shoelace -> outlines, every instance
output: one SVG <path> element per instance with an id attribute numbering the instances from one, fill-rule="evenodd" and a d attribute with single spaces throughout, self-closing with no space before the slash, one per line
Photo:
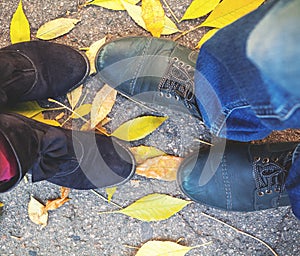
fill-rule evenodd
<path id="1" fill-rule="evenodd" d="M 282 192 L 285 188 L 285 181 L 288 174 L 288 170 L 291 164 L 292 154 L 288 153 L 289 154 L 282 154 L 275 158 L 270 158 L 264 157 L 266 158 L 255 157 L 254 160 L 253 167 L 255 179 L 256 187 L 258 190 L 258 195 L 263 196 L 266 194 L 271 194 L 274 192 Z M 272 187 L 275 187 L 273 192 Z"/>
<path id="2" fill-rule="evenodd" d="M 186 64 L 175 57 L 171 59 L 171 60 L 165 76 L 163 78 L 158 86 L 158 90 L 159 90 L 162 97 L 170 98 L 174 97 L 177 101 L 181 99 L 185 104 L 188 108 L 192 108 L 191 104 L 194 98 L 194 70 L 191 66 Z"/>

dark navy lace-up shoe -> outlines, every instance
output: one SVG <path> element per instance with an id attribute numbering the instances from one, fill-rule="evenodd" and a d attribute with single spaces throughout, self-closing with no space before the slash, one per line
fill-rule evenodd
<path id="1" fill-rule="evenodd" d="M 177 181 L 182 191 L 193 200 L 202 204 L 229 211 L 254 211 L 290 205 L 289 199 L 285 187 L 285 181 L 292 163 L 294 154 L 299 151 L 295 150 L 300 144 L 294 143 L 282 143 L 255 145 L 247 143 L 240 143 L 228 142 L 223 146 L 215 145 L 213 151 L 208 150 L 202 152 L 198 152 L 186 158 L 180 167 L 178 173 Z"/>
<path id="2" fill-rule="evenodd" d="M 113 87 L 122 94 L 143 103 L 157 104 L 174 110 L 188 113 L 199 118 L 201 117 L 195 100 L 194 89 L 194 76 L 196 60 L 198 55 L 198 51 L 193 51 L 173 41 L 149 37 L 126 37 L 110 42 L 103 46 L 99 51 L 96 58 L 97 75 L 99 79 Z"/>

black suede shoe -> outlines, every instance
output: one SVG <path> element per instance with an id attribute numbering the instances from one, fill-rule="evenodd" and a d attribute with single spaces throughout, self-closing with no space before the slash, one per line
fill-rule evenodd
<path id="1" fill-rule="evenodd" d="M 63 186 L 78 189 L 89 189 L 106 187 L 119 185 L 129 180 L 135 172 L 135 162 L 131 152 L 124 147 L 117 141 L 113 138 L 91 132 L 83 132 L 67 130 L 43 124 L 16 114 L 0 114 L 0 133 L 4 137 L 14 153 L 18 166 L 18 174 L 8 181 L 0 183 L 0 192 L 5 192 L 17 185 L 27 172 L 31 172 L 33 182 L 44 180 Z"/>
<path id="2" fill-rule="evenodd" d="M 180 187 L 183 192 L 194 201 L 210 206 L 229 211 L 254 211 L 290 205 L 290 203 L 285 187 L 285 181 L 292 163 L 294 154 L 300 150 L 300 144 L 294 143 L 286 143 L 255 145 L 251 144 L 235 143 L 228 142 L 225 147 L 215 145 L 213 151 L 205 151 L 196 153 L 185 159 L 179 169 L 177 180 Z"/>
<path id="3" fill-rule="evenodd" d="M 194 91 L 194 76 L 196 60 L 198 55 L 198 51 L 193 51 L 173 41 L 149 37 L 128 37 L 113 41 L 103 46 L 99 51 L 96 58 L 97 77 L 117 90 L 122 94 L 144 103 L 151 103 L 160 105 L 183 112 L 189 113 L 199 118 L 201 117 L 195 100 Z"/>
<path id="4" fill-rule="evenodd" d="M 31 41 L 14 44 L 4 48 L 0 49 L 0 105 L 11 104 L 21 101 L 36 100 L 63 95 L 74 88 L 80 85 L 89 73 L 89 65 L 85 56 L 68 46 L 44 41 Z"/>

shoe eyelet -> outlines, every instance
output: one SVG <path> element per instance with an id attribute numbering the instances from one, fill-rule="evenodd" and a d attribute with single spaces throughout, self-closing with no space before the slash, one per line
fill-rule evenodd
<path id="1" fill-rule="evenodd" d="M 263 191 L 259 191 L 258 193 L 258 197 L 259 195 L 260 197 L 264 195 L 264 192 Z"/>
<path id="2" fill-rule="evenodd" d="M 180 60 L 176 57 L 173 57 L 172 60 L 176 62 Z"/>
<path id="3" fill-rule="evenodd" d="M 262 163 L 269 163 L 269 158 L 264 158 L 262 161 Z"/>
<path id="4" fill-rule="evenodd" d="M 192 109 L 192 106 L 189 104 L 187 104 L 187 108 Z"/>
<path id="5" fill-rule="evenodd" d="M 277 157 L 273 159 L 274 162 L 278 162 L 279 160 L 279 158 Z"/>
<path id="6" fill-rule="evenodd" d="M 192 68 L 190 65 L 186 65 L 186 69 L 189 70 Z"/>
<path id="7" fill-rule="evenodd" d="M 180 61 L 179 64 L 179 66 L 184 66 L 184 62 Z"/>
<path id="8" fill-rule="evenodd" d="M 265 193 L 268 194 L 272 194 L 272 190 L 266 190 Z"/>
<path id="9" fill-rule="evenodd" d="M 274 191 L 278 193 L 281 191 L 280 188 L 275 188 Z"/>
<path id="10" fill-rule="evenodd" d="M 169 93 L 168 93 L 164 96 L 169 99 L 173 96 Z"/>
<path id="11" fill-rule="evenodd" d="M 261 158 L 259 157 L 254 157 L 254 161 L 257 162 L 259 162 Z"/>
<path id="12" fill-rule="evenodd" d="M 163 94 L 165 93 L 161 92 L 158 94 L 162 97 L 165 95 Z"/>
<path id="13" fill-rule="evenodd" d="M 178 102 L 179 100 L 179 96 L 177 95 L 175 95 L 175 98 Z"/>

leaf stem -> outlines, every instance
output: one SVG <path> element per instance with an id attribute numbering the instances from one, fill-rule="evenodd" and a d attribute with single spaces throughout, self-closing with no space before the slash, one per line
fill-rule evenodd
<path id="1" fill-rule="evenodd" d="M 278 256 L 278 255 L 267 243 L 260 239 L 244 231 L 240 230 L 235 227 L 228 224 L 214 217 L 203 212 L 201 214 L 206 217 L 218 222 L 228 227 L 241 234 L 249 237 L 256 240 L 257 241 L 262 244 L 270 250 L 274 256 Z"/>
<path id="2" fill-rule="evenodd" d="M 172 16 L 178 24 L 179 22 L 180 24 L 180 21 L 176 16 L 175 14 L 170 7 L 166 0 L 162 0 L 164 4 L 165 4 Z"/>
<path id="3" fill-rule="evenodd" d="M 123 207 L 121 207 L 121 206 L 117 204 L 112 201 L 110 201 L 97 191 L 93 189 L 90 191 L 92 192 L 103 200 L 106 201 L 106 202 L 111 204 L 121 209 L 123 209 Z M 104 213 L 112 213 L 113 211 L 109 212 L 101 212 Z"/>
<path id="4" fill-rule="evenodd" d="M 173 39 L 175 41 L 182 37 L 183 36 L 203 26 L 201 25 L 203 24 L 200 24 L 188 30 L 183 32 L 177 36 Z"/>

